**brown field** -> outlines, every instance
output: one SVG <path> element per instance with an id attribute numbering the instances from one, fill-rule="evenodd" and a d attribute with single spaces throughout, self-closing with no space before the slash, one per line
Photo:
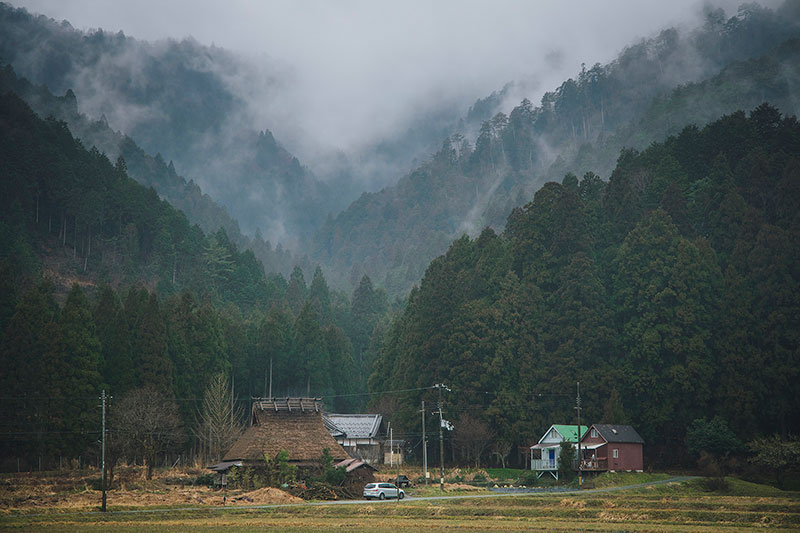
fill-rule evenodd
<path id="1" fill-rule="evenodd" d="M 221 492 L 188 484 L 197 474 L 190 471 L 166 471 L 146 483 L 137 472 L 133 470 L 121 476 L 119 488 L 109 493 L 109 513 L 94 513 L 99 504 L 99 492 L 92 489 L 92 477 L 97 472 L 51 475 L 42 474 L 8 475 L 0 476 L 0 530 L 94 531 L 183 531 L 187 530 L 278 531 L 425 531 L 433 529 L 463 529 L 475 531 L 514 531 L 537 530 L 562 531 L 735 531 L 767 528 L 800 531 L 800 493 L 780 491 L 770 487 L 732 480 L 730 490 L 723 494 L 704 492 L 697 480 L 607 492 L 601 489 L 564 494 L 555 493 L 518 496 L 484 497 L 487 491 L 467 492 L 454 485 L 446 487 L 454 499 L 418 500 L 336 504 L 306 503 L 288 506 L 298 499 L 277 489 L 263 489 L 246 493 L 228 490 L 224 506 Z M 625 483 L 637 482 L 635 476 L 625 478 Z M 416 493 L 438 494 L 428 489 Z M 278 507 L 257 507 L 264 505 L 282 505 Z"/>

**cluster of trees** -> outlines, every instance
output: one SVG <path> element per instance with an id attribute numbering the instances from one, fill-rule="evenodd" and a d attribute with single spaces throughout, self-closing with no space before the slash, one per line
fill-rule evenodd
<path id="1" fill-rule="evenodd" d="M 272 365 L 274 394 L 309 394 L 330 397 L 329 408 L 346 409 L 362 405 L 366 398 L 352 393 L 365 390 L 370 360 L 372 331 L 387 322 L 388 304 L 385 294 L 364 277 L 352 297 L 330 290 L 320 267 L 308 286 L 301 268 L 296 267 L 287 282 L 280 274 L 267 275 L 251 251 L 240 251 L 223 230 L 207 235 L 154 193 L 128 177 L 124 158 L 114 165 L 97 149 L 86 150 L 61 121 L 39 119 L 23 101 L 11 93 L 0 96 L 0 164 L 5 170 L 0 201 L 0 244 L 4 253 L 0 266 L 0 359 L 3 365 L 3 456 L 36 455 L 71 457 L 91 446 L 97 434 L 97 398 L 102 387 L 119 400 L 133 391 L 150 390 L 177 401 L 183 427 L 195 427 L 194 415 L 208 385 L 219 374 L 229 375 L 238 402 L 267 393 L 268 370 Z M 203 441 L 202 433 L 181 442 L 189 447 Z"/>
<path id="2" fill-rule="evenodd" d="M 527 206 L 512 211 L 503 235 L 486 228 L 474 241 L 464 236 L 430 264 L 419 287 L 412 290 L 407 305 L 386 331 L 370 382 L 371 390 L 411 389 L 444 382 L 454 391 L 445 395 L 447 409 L 457 428 L 460 416 L 480 417 L 497 438 L 525 445 L 551 423 L 574 420 L 574 383 L 580 381 L 586 420 L 633 424 L 646 440 L 649 461 L 663 463 L 687 461 L 685 439 L 688 423 L 701 417 L 719 415 L 740 435 L 798 432 L 800 343 L 796 319 L 800 310 L 800 251 L 797 246 L 800 229 L 800 126 L 794 117 L 785 117 L 766 103 L 749 114 L 734 112 L 701 130 L 693 126 L 642 152 L 624 150 L 608 183 L 589 172 L 581 180 L 569 173 L 561 183 L 547 183 Z M 417 405 L 431 393 L 419 390 L 394 401 L 396 426 L 412 432 L 418 423 Z"/>
<path id="3" fill-rule="evenodd" d="M 275 247 L 256 230 L 254 237 L 247 237 L 241 232 L 238 222 L 231 217 L 226 209 L 203 192 L 198 184 L 179 175 L 172 161 L 166 162 L 159 152 L 154 156 L 149 155 L 130 137 L 113 130 L 104 118 L 94 121 L 79 112 L 77 98 L 72 90 L 67 90 L 64 96 L 58 98 L 45 86 L 39 86 L 17 76 L 12 66 L 7 64 L 0 71 L 0 93 L 13 92 L 23 99 L 39 116 L 47 117 L 51 116 L 66 123 L 72 134 L 86 145 L 93 146 L 112 158 L 122 157 L 125 161 L 126 172 L 130 177 L 147 187 L 152 187 L 175 208 L 183 212 L 191 224 L 196 224 L 206 233 L 215 233 L 222 229 L 230 240 L 240 249 L 250 249 L 264 266 L 266 271 L 288 275 L 295 264 L 300 264 L 307 270 L 311 265 L 305 257 L 297 257 L 278 243 Z"/>
<path id="4" fill-rule="evenodd" d="M 405 294 L 419 279 L 426 265 L 463 232 L 474 236 L 487 225 L 499 230 L 512 208 L 525 204 L 547 180 L 559 180 L 568 171 L 580 176 L 589 171 L 608 177 L 622 147 L 644 148 L 691 123 L 701 125 L 739 109 L 751 109 L 767 99 L 786 113 L 795 113 L 800 51 L 797 41 L 799 12 L 789 2 L 774 11 L 749 4 L 728 20 L 717 11 L 707 13 L 707 25 L 690 33 L 670 30 L 626 48 L 617 59 L 606 65 L 584 66 L 577 75 L 543 96 L 538 106 L 526 99 L 507 114 L 500 108 L 503 98 L 491 98 L 476 104 L 475 115 L 488 115 L 474 138 L 464 131 L 445 140 L 440 151 L 393 186 L 361 197 L 317 233 L 310 254 L 348 281 L 351 272 L 366 273 L 391 294 Z"/>
<path id="5" fill-rule="evenodd" d="M 326 215 L 344 207 L 353 197 L 343 197 L 343 187 L 332 187 L 317 177 L 275 139 L 268 130 L 254 130 L 251 105 L 241 91 L 235 89 L 229 80 L 238 80 L 235 86 L 258 95 L 261 102 L 277 97 L 283 68 L 260 60 L 257 67 L 238 55 L 215 46 L 205 46 L 190 38 L 152 43 L 99 29 L 86 32 L 74 28 L 68 23 L 29 14 L 27 10 L 0 3 L 0 57 L 33 83 L 44 85 L 60 95 L 69 90 L 84 103 L 83 107 L 98 123 L 79 132 L 71 120 L 64 118 L 87 145 L 96 145 L 114 159 L 125 147 L 107 126 L 124 132 L 149 154 L 160 153 L 186 175 L 196 181 L 232 214 L 247 234 L 252 235 L 258 227 L 276 245 L 276 238 L 299 239 L 323 223 Z M 162 186 L 155 185 L 158 192 L 188 207 L 178 194 L 170 194 L 168 176 L 161 175 Z M 210 202 L 202 201 L 208 212 L 197 209 L 195 215 L 225 218 Z M 144 169 L 136 178 L 152 177 L 154 169 Z"/>

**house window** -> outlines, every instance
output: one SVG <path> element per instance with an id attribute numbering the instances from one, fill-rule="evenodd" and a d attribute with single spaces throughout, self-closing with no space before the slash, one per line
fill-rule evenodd
<path id="1" fill-rule="evenodd" d="M 591 431 L 591 436 L 592 438 L 596 438 L 598 436 L 597 434 L 597 430 L 593 428 Z"/>
<path id="2" fill-rule="evenodd" d="M 617 449 L 613 449 L 612 451 L 612 455 L 614 459 L 618 459 L 619 457 L 619 450 Z"/>

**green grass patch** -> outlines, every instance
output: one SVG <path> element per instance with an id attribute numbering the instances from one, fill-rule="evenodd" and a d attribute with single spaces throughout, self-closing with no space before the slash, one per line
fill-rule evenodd
<path id="1" fill-rule="evenodd" d="M 516 480 L 522 475 L 530 472 L 530 470 L 509 468 L 485 468 L 486 471 L 492 479 L 497 481 Z"/>
<path id="2" fill-rule="evenodd" d="M 727 490 L 709 491 L 706 487 L 703 479 L 694 479 L 688 482 L 689 487 L 698 493 L 709 494 L 721 494 L 733 496 L 766 497 L 800 497 L 800 493 L 782 490 L 770 485 L 760 484 L 742 480 L 737 478 L 730 477 L 726 477 Z"/>
<path id="3" fill-rule="evenodd" d="M 668 479 L 673 476 L 668 474 L 660 473 L 620 472 L 605 472 L 593 478 L 586 476 L 585 481 L 593 483 L 596 488 L 639 484 L 640 483 L 646 483 Z"/>

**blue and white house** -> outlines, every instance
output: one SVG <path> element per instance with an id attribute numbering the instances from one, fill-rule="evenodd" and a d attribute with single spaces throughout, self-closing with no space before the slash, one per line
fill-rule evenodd
<path id="1" fill-rule="evenodd" d="M 580 426 L 580 436 L 578 433 L 578 426 L 574 425 L 554 424 L 548 429 L 535 445 L 530 447 L 530 456 L 531 470 L 539 472 L 537 477 L 541 477 L 544 473 L 548 473 L 558 480 L 558 461 L 561 450 L 561 443 L 565 441 L 572 443 L 573 447 L 577 448 L 578 441 L 584 436 L 588 429 L 588 426 Z"/>

